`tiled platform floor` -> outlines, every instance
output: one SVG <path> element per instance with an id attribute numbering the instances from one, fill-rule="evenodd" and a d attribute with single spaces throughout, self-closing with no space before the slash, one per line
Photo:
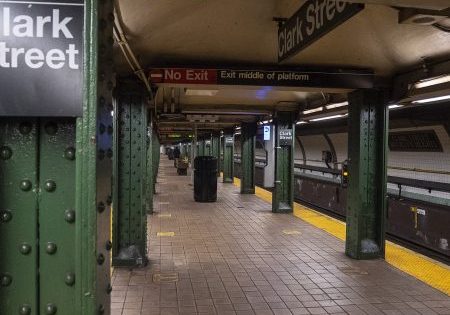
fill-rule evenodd
<path id="1" fill-rule="evenodd" d="M 219 197 L 217 202 L 204 204 L 193 201 L 190 177 L 177 176 L 172 163 L 163 155 L 161 165 L 155 205 L 156 213 L 149 217 L 149 266 L 139 269 L 115 269 L 113 276 L 112 315 L 147 314 L 152 315 L 187 314 L 284 314 L 450 314 L 450 297 L 397 270 L 382 260 L 374 261 L 356 261 L 345 257 L 343 242 L 291 215 L 271 214 L 271 205 L 254 196 L 242 196 L 233 184 L 219 184 Z M 175 236 L 157 236 L 157 232 L 174 232 Z"/>

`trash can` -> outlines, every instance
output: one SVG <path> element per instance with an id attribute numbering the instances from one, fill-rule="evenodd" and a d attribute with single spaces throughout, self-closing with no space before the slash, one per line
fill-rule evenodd
<path id="1" fill-rule="evenodd" d="M 215 202 L 217 199 L 217 158 L 210 156 L 197 156 L 194 161 L 194 200 L 198 202 Z"/>

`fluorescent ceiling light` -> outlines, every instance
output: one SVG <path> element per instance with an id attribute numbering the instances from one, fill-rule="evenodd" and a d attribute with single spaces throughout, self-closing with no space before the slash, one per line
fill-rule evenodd
<path id="1" fill-rule="evenodd" d="M 262 120 L 261 124 L 267 124 L 270 122 L 267 120 L 263 121 Z"/>
<path id="2" fill-rule="evenodd" d="M 414 87 L 418 89 L 427 87 L 431 86 L 445 83 L 450 82 L 450 75 L 446 75 L 442 76 L 435 78 L 423 80 L 415 84 Z"/>
<path id="3" fill-rule="evenodd" d="M 347 116 L 348 115 L 332 115 L 334 116 L 330 116 L 322 117 L 309 120 L 312 122 L 327 120 L 339 118 Z"/>
<path id="4" fill-rule="evenodd" d="M 306 115 L 318 112 L 323 111 L 324 108 L 323 107 L 319 107 L 317 108 L 311 109 L 303 111 L 302 114 Z"/>
<path id="5" fill-rule="evenodd" d="M 344 101 L 346 102 L 337 103 L 324 106 L 327 108 L 325 109 L 333 109 L 342 107 L 347 106 L 349 105 L 348 101 Z"/>
<path id="6" fill-rule="evenodd" d="M 190 89 L 186 89 L 185 91 L 185 95 L 188 96 L 215 96 L 218 92 L 218 90 L 200 90 Z"/>
<path id="7" fill-rule="evenodd" d="M 242 128 L 240 127 L 235 127 L 236 130 L 240 130 Z"/>
<path id="8" fill-rule="evenodd" d="M 428 98 L 420 100 L 413 101 L 413 103 L 417 103 L 421 104 L 434 102 L 446 100 L 450 100 L 450 95 L 445 95 L 447 96 L 442 96 L 438 97 Z"/>
<path id="9" fill-rule="evenodd" d="M 240 130 L 239 132 L 235 132 L 235 135 L 240 135 L 241 134 Z"/>
<path id="10" fill-rule="evenodd" d="M 390 104 L 389 109 L 394 109 L 403 107 L 405 105 L 394 104 L 392 105 L 391 106 Z"/>
<path id="11" fill-rule="evenodd" d="M 295 125 L 307 124 L 307 121 L 299 121 L 295 123 L 297 124 Z"/>

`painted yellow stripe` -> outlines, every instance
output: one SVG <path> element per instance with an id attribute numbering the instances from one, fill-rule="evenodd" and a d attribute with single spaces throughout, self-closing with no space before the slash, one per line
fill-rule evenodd
<path id="1" fill-rule="evenodd" d="M 157 236 L 160 237 L 171 237 L 175 236 L 175 232 L 157 232 Z"/>
<path id="2" fill-rule="evenodd" d="M 450 296 L 450 267 L 434 260 L 398 245 L 388 241 L 386 243 L 386 255 L 385 259 L 389 264 L 435 288 Z M 344 241 L 346 237 L 346 227 L 345 223 L 303 206 L 294 202 L 294 216 L 295 216 L 312 225 L 323 230 L 336 237 Z M 255 195 L 270 203 L 272 199 L 272 193 L 256 186 Z M 240 186 L 240 180 L 235 178 L 235 185 Z"/>

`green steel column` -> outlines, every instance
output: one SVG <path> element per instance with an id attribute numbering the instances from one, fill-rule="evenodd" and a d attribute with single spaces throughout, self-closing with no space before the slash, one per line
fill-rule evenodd
<path id="1" fill-rule="evenodd" d="M 146 93 L 142 86 L 135 80 L 121 82 L 117 94 L 118 114 L 114 117 L 118 118 L 118 136 L 117 140 L 118 157 L 117 161 L 118 165 L 115 180 L 118 192 L 113 224 L 114 245 L 113 258 L 113 264 L 117 266 L 122 265 L 140 265 L 146 263 L 146 221 L 148 194 L 145 183 L 152 185 L 152 179 L 145 179 L 147 168 L 147 138 L 148 134 Z"/>
<path id="2" fill-rule="evenodd" d="M 145 182 L 146 196 L 146 209 L 147 214 L 152 214 L 154 209 L 153 207 L 154 187 L 154 179 L 156 175 L 154 173 L 154 165 L 156 157 L 154 155 L 154 135 L 152 118 L 152 114 L 150 112 L 148 119 L 146 140 L 147 142 L 147 146 L 146 151 L 147 149 L 146 170 Z"/>
<path id="3" fill-rule="evenodd" d="M 152 150 L 153 158 L 153 189 L 155 192 L 155 188 L 157 180 L 159 166 L 160 160 L 160 144 L 159 139 L 157 134 L 154 129 L 153 132 L 153 142 L 152 140 L 153 148 L 153 152 Z"/>
<path id="4" fill-rule="evenodd" d="M 205 137 L 204 144 L 204 153 L 206 156 L 210 156 L 212 155 L 211 138 L 209 135 L 206 139 Z"/>
<path id="5" fill-rule="evenodd" d="M 217 176 L 219 177 L 220 175 L 220 134 L 216 133 L 215 132 L 212 136 L 211 143 L 211 155 L 217 158 L 218 168 Z"/>
<path id="6" fill-rule="evenodd" d="M 205 141 L 202 136 L 201 140 L 198 140 L 198 147 L 197 156 L 204 156 L 205 154 Z"/>
<path id="7" fill-rule="evenodd" d="M 75 260 L 76 267 L 75 278 L 75 308 L 72 313 L 89 315 L 110 313 L 110 261 L 111 239 L 110 231 L 112 194 L 111 190 L 112 164 L 112 90 L 114 86 L 113 51 L 112 30 L 113 3 L 109 1 L 85 0 L 85 16 L 84 65 L 84 92 L 85 90 L 83 117 L 77 119 L 76 140 L 77 151 L 76 160 L 76 196 L 75 209 L 76 213 L 75 226 L 76 233 Z"/>
<path id="8" fill-rule="evenodd" d="M 38 182 L 38 135 L 39 126 L 36 118 L 24 119 L 0 118 L 0 246 L 1 250 L 0 259 L 0 314 L 19 314 L 19 310 L 25 314 L 37 314 L 39 305 L 38 296 L 38 246 L 37 242 L 38 232 L 38 200 L 37 196 Z"/>
<path id="9" fill-rule="evenodd" d="M 40 304 L 40 314 L 50 314 L 49 310 L 56 310 L 62 314 L 69 314 L 74 310 L 76 298 L 75 291 L 75 283 L 77 279 L 75 272 L 75 226 L 74 221 L 76 216 L 75 207 L 75 176 L 76 172 L 75 161 L 76 156 L 75 147 L 75 119 L 51 118 L 53 119 L 40 119 L 40 125 L 39 190 L 39 272 L 40 284 L 39 288 Z M 106 151 L 99 153 L 99 160 L 110 160 Z M 105 235 L 105 241 L 109 240 L 109 235 Z"/>
<path id="10" fill-rule="evenodd" d="M 275 178 L 272 202 L 272 211 L 276 213 L 282 213 L 293 212 L 294 163 L 294 147 L 295 127 L 293 119 L 296 116 L 290 112 L 278 112 L 274 120 L 275 124 Z"/>
<path id="11" fill-rule="evenodd" d="M 241 194 L 255 194 L 255 150 L 256 139 L 257 123 L 242 123 L 241 126 L 241 190 Z"/>
<path id="12" fill-rule="evenodd" d="M 224 133 L 223 150 L 223 182 L 226 183 L 233 183 L 234 181 L 234 171 L 233 173 L 234 167 L 234 135 L 233 131 L 229 131 Z"/>
<path id="13" fill-rule="evenodd" d="M 382 91 L 372 90 L 359 90 L 349 94 L 349 143 L 348 147 L 349 167 L 349 180 L 347 213 L 346 254 L 354 259 L 368 259 L 384 257 L 385 251 L 385 224 L 387 200 L 386 195 L 386 168 L 388 121 L 388 112 L 385 95 Z"/>

